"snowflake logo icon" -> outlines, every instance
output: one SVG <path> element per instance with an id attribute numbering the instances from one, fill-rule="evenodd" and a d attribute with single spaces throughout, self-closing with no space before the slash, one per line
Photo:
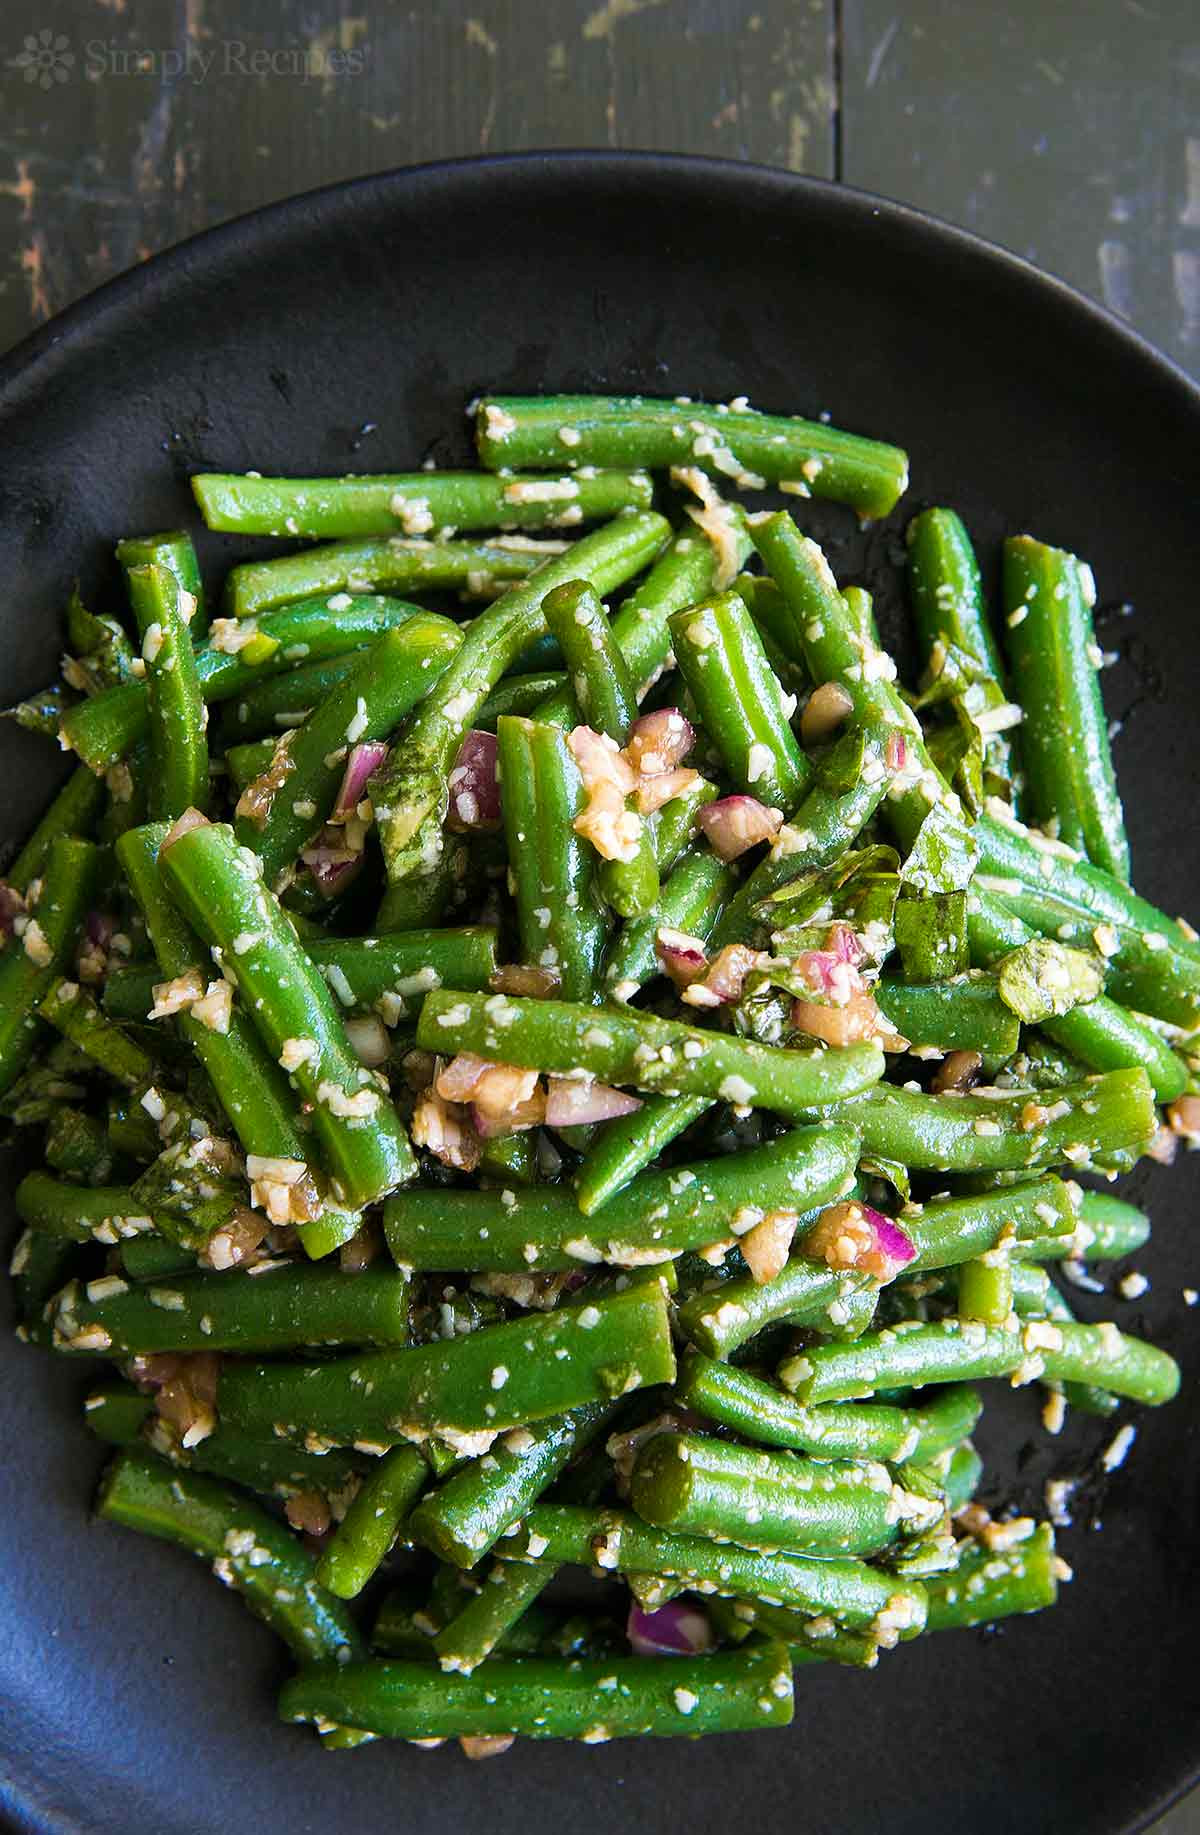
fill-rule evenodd
<path id="1" fill-rule="evenodd" d="M 24 37 L 22 51 L 10 61 L 12 67 L 23 70 L 25 81 L 30 84 L 37 83 L 43 91 L 49 92 L 57 84 L 66 83 L 76 60 L 67 37 L 47 27 Z"/>

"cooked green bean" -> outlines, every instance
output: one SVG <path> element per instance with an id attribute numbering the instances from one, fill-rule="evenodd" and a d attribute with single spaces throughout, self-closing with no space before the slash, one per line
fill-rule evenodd
<path id="1" fill-rule="evenodd" d="M 877 1003 L 895 1031 L 916 1047 L 935 1047 L 942 1051 L 975 1050 L 998 1063 L 1012 1056 L 1019 1046 L 1020 1022 L 999 996 L 993 976 L 961 976 L 922 985 L 885 978 L 873 987 Z"/>
<path id="2" fill-rule="evenodd" d="M 40 1032 L 36 1008 L 67 967 L 98 879 L 100 863 L 96 848 L 88 841 L 61 834 L 52 841 L 36 888 L 31 887 L 25 919 L 20 931 L 0 956 L 0 1095 L 9 1089 L 28 1063 Z"/>
<path id="3" fill-rule="evenodd" d="M 164 569 L 173 576 L 180 590 L 182 608 L 193 643 L 206 633 L 209 620 L 207 600 L 195 547 L 189 534 L 183 531 L 169 531 L 142 537 L 126 538 L 117 544 L 116 557 L 128 577 L 131 570 L 143 566 L 156 566 Z"/>
<path id="4" fill-rule="evenodd" d="M 91 838 L 104 796 L 104 784 L 84 766 L 78 766 L 70 775 L 29 838 L 4 874 L 4 883 L 23 895 L 46 866 L 54 841 L 60 837 Z"/>
<path id="5" fill-rule="evenodd" d="M 706 942 L 736 883 L 735 871 L 709 850 L 699 845 L 687 848 L 662 886 L 654 909 L 625 923 L 612 943 L 604 964 L 604 977 L 616 999 L 629 1001 L 641 986 L 661 972 L 656 946 L 660 929 L 677 930 Z"/>
<path id="6" fill-rule="evenodd" d="M 457 995 L 441 989 L 428 995 L 418 1026 L 418 1042 L 428 1050 L 473 1052 L 539 1071 L 561 1074 L 581 1071 L 607 1082 L 648 1090 L 710 1096 L 739 1105 L 766 1107 L 793 1116 L 876 1083 L 883 1070 L 882 1053 L 870 1042 L 838 1050 L 779 1050 L 628 1009 L 591 1009 L 560 1001 L 520 999 L 487 1000 L 481 995 Z"/>
<path id="7" fill-rule="evenodd" d="M 516 465 L 551 467 L 633 463 L 644 467 L 691 466 L 718 477 L 730 477 L 739 488 L 760 489 L 767 483 L 790 484 L 797 494 L 848 502 L 864 516 L 887 515 L 908 486 L 908 460 L 902 450 L 819 423 L 757 412 L 736 403 L 728 406 L 647 398 L 562 395 L 538 397 L 484 396 L 477 409 L 476 438 L 482 463 L 495 470 Z"/>
<path id="8" fill-rule="evenodd" d="M 605 1124 L 587 1149 L 574 1181 L 578 1210 L 588 1217 L 598 1211 L 633 1180 L 669 1143 L 714 1106 L 709 1098 L 651 1095 L 644 1099 L 641 1108 Z"/>
<path id="9" fill-rule="evenodd" d="M 668 622 L 677 664 L 697 709 L 705 731 L 719 751 L 728 777 L 737 789 L 789 814 L 798 806 L 811 777 L 811 768 L 790 729 L 790 707 L 764 653 L 758 634 L 738 592 L 729 591 L 674 614 Z"/>
<path id="10" fill-rule="evenodd" d="M 340 1599 L 356 1598 L 382 1563 L 429 1477 L 429 1466 L 414 1447 L 400 1446 L 384 1455 L 362 1484 L 318 1560 L 315 1579 Z"/>
<path id="11" fill-rule="evenodd" d="M 149 814 L 154 818 L 174 819 L 190 808 L 206 809 L 208 801 L 207 719 L 189 624 L 196 602 L 169 568 L 156 563 L 127 568 L 130 597 L 142 643 L 151 751 Z"/>

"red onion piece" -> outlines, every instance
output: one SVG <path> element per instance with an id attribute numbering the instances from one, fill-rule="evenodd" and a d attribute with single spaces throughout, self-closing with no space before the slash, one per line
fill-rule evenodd
<path id="1" fill-rule="evenodd" d="M 471 1125 L 478 1136 L 483 1140 L 499 1138 L 515 1132 L 527 1131 L 541 1125 L 545 1116 L 545 1099 L 540 1093 L 525 1101 L 515 1103 L 501 1115 L 489 1114 L 477 1104 L 472 1104 L 470 1109 Z"/>
<path id="2" fill-rule="evenodd" d="M 350 850 L 340 843 L 340 838 L 330 840 L 338 831 L 326 829 L 313 846 L 302 850 L 300 858 L 309 869 L 320 891 L 328 898 L 343 890 L 361 870 L 364 858 L 361 852 Z"/>
<path id="3" fill-rule="evenodd" d="M 500 788 L 497 772 L 497 740 L 494 734 L 471 728 L 465 736 L 448 779 L 449 791 L 448 826 L 460 832 L 498 828 L 501 820 Z"/>
<path id="4" fill-rule="evenodd" d="M 380 742 L 366 742 L 354 746 L 348 756 L 342 780 L 330 819 L 333 823 L 344 822 L 353 815 L 366 794 L 368 780 L 382 765 L 388 754 L 388 746 Z"/>
<path id="5" fill-rule="evenodd" d="M 677 988 L 684 988 L 702 976 L 708 967 L 707 955 L 701 940 L 665 926 L 656 931 L 655 952 L 664 972 L 671 978 Z"/>
<path id="6" fill-rule="evenodd" d="M 755 798 L 740 794 L 719 799 L 701 808 L 697 815 L 697 823 L 715 851 L 723 860 L 732 861 L 752 847 L 774 836 L 782 826 L 782 817 L 779 811 L 769 809 Z"/>
<path id="7" fill-rule="evenodd" d="M 631 727 L 625 749 L 626 756 L 635 771 L 648 777 L 672 771 L 689 753 L 695 744 L 695 732 L 691 724 L 678 709 L 673 707 L 660 709 L 640 716 Z"/>
<path id="8" fill-rule="evenodd" d="M 856 966 L 863 961 L 865 953 L 860 940 L 850 925 L 843 922 L 837 922 L 830 926 L 825 941 L 825 948 L 841 960 Z"/>
<path id="9" fill-rule="evenodd" d="M 890 1281 L 915 1258 L 917 1251 L 911 1239 L 899 1223 L 876 1210 L 857 1201 L 844 1201 L 825 1209 L 798 1245 L 803 1255 L 826 1262 L 831 1268 L 862 1271 L 882 1282 Z"/>
<path id="10" fill-rule="evenodd" d="M 88 940 L 98 948 L 107 949 L 114 931 L 114 923 L 111 916 L 94 909 L 88 911 L 85 923 L 85 929 Z"/>
<path id="11" fill-rule="evenodd" d="M 699 773 L 688 767 L 679 767 L 666 772 L 642 778 L 636 793 L 636 804 L 639 813 L 643 815 L 651 814 L 669 802 L 685 793 L 699 778 Z"/>
<path id="12" fill-rule="evenodd" d="M 627 1620 L 626 1635 L 635 1654 L 643 1656 L 669 1655 L 695 1655 L 711 1649 L 715 1641 L 710 1623 L 706 1615 L 693 1604 L 673 1600 L 656 1611 L 647 1613 L 634 1601 L 631 1605 Z"/>
<path id="13" fill-rule="evenodd" d="M 889 733 L 885 751 L 885 765 L 890 772 L 897 773 L 904 770 L 907 760 L 907 742 L 904 735 L 894 730 Z"/>
<path id="14" fill-rule="evenodd" d="M 436 1089 L 439 1096 L 450 1102 L 463 1102 L 469 1100 L 482 1076 L 492 1065 L 493 1061 L 468 1052 L 458 1054 L 439 1070 L 436 1077 Z"/>
<path id="15" fill-rule="evenodd" d="M 835 1047 L 842 1047 L 877 1036 L 882 1018 L 871 991 L 863 989 L 853 993 L 845 1004 L 828 1004 L 824 1002 L 797 1000 L 793 1002 L 790 1015 L 791 1027 Z"/>
<path id="16" fill-rule="evenodd" d="M 551 1076 L 548 1080 L 548 1092 L 545 1115 L 545 1125 L 556 1128 L 602 1122 L 632 1113 L 642 1106 L 641 1100 L 632 1094 L 595 1081 L 589 1082 Z"/>
<path id="17" fill-rule="evenodd" d="M 160 851 L 166 850 L 183 835 L 195 828 L 208 825 L 208 819 L 200 810 L 190 806 L 172 825 L 163 839 Z"/>

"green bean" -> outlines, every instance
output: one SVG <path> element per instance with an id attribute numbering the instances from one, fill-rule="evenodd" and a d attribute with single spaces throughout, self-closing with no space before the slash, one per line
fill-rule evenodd
<path id="1" fill-rule="evenodd" d="M 998 1248 L 960 1264 L 957 1276 L 957 1313 L 962 1320 L 978 1320 L 986 1325 L 1005 1325 L 1016 1307 L 1013 1272 L 1007 1248 Z"/>
<path id="2" fill-rule="evenodd" d="M 1099 922 L 1139 935 L 1147 932 L 1164 937 L 1171 955 L 1200 963 L 1200 944 L 1180 920 L 1170 918 L 1111 874 L 1089 862 L 1070 847 L 1020 823 L 1003 804 L 991 801 L 976 823 L 981 873 L 1011 880 L 1031 894 L 1045 893 Z"/>
<path id="3" fill-rule="evenodd" d="M 104 785 L 86 767 L 80 766 L 73 771 L 4 875 L 4 882 L 19 893 L 26 894 L 32 882 L 44 871 L 54 841 L 63 836 L 90 837 L 94 830 L 104 793 Z"/>
<path id="4" fill-rule="evenodd" d="M 1089 1069 L 1102 1071 L 1142 1067 L 1150 1077 L 1158 1101 L 1166 1103 L 1182 1092 L 1185 1076 L 1177 1056 L 1148 1024 L 1103 994 L 1096 999 L 1076 1006 L 1064 1014 L 1050 1016 L 1041 1022 L 1041 1029 Z M 1038 933 L 993 895 L 974 888 L 969 899 L 968 928 L 973 958 L 989 967 L 1003 959 L 1006 954 L 1035 940 Z M 1079 931 L 1078 940 L 1085 941 L 1085 931 Z"/>
<path id="5" fill-rule="evenodd" d="M 546 628 L 541 603 L 549 591 L 566 580 L 584 579 L 599 592 L 607 592 L 644 567 L 661 546 L 668 527 L 662 518 L 650 512 L 626 514 L 581 539 L 568 552 L 546 562 L 527 583 L 510 589 L 474 621 L 463 644 L 391 753 L 385 768 L 372 780 L 371 793 L 391 889 L 380 928 L 414 928 L 441 899 L 442 824 L 448 804 L 447 779 L 462 739 L 489 693 L 528 643 Z M 396 889 L 411 878 L 417 882 L 403 891 Z"/>
<path id="6" fill-rule="evenodd" d="M 495 1658 L 475 1675 L 440 1673 L 427 1664 L 399 1660 L 313 1666 L 283 1686 L 279 1715 L 286 1720 L 356 1725 L 388 1738 L 416 1739 L 514 1734 L 530 1738 L 575 1738 L 590 1743 L 628 1736 L 692 1736 L 790 1724 L 793 1709 L 790 1662 L 784 1645 L 756 1642 L 739 1651 L 669 1659 L 629 1657 L 591 1661 L 529 1658 Z"/>
<path id="7" fill-rule="evenodd" d="M 640 1109 L 607 1123 L 592 1141 L 575 1176 L 576 1206 L 585 1217 L 594 1214 L 632 1181 L 675 1138 L 714 1106 L 706 1097 L 690 1097 L 646 1096 Z"/>
<path id="8" fill-rule="evenodd" d="M 429 1468 L 415 1447 L 401 1446 L 384 1455 L 365 1480 L 318 1558 L 315 1579 L 337 1597 L 347 1600 L 358 1596 L 384 1560 L 429 1477 Z"/>
<path id="9" fill-rule="evenodd" d="M 553 1578 L 553 1572 L 529 1565 L 494 1561 L 478 1594 L 434 1637 L 433 1646 L 443 1672 L 469 1675 L 499 1646 Z"/>
<path id="10" fill-rule="evenodd" d="M 1083 1191 L 1079 1208 L 1079 1222 L 1090 1238 L 1081 1253 L 1084 1260 L 1118 1259 L 1136 1251 L 1145 1245 L 1150 1235 L 1150 1222 L 1146 1214 L 1131 1204 L 1108 1193 Z M 1027 1256 L 1031 1251 L 1025 1247 L 1021 1252 Z"/>
<path id="11" fill-rule="evenodd" d="M 92 1185 L 102 1184 L 112 1176 L 113 1156 L 105 1126 L 93 1117 L 80 1110 L 64 1105 L 56 1110 L 47 1123 L 43 1152 L 47 1163 L 66 1179 Z"/>
<path id="12" fill-rule="evenodd" d="M 567 999 L 590 1001 L 608 928 L 594 891 L 593 855 L 572 826 L 586 800 L 581 777 L 563 732 L 558 727 L 507 715 L 497 721 L 498 765 L 503 788 L 502 805 L 522 960 L 554 969 Z"/>
<path id="13" fill-rule="evenodd" d="M 337 1441 L 387 1444 L 433 1434 L 453 1442 L 497 1433 L 673 1377 L 674 1365 L 664 1296 L 658 1285 L 637 1287 L 596 1304 L 565 1308 L 482 1329 L 451 1342 L 316 1363 L 225 1366 L 218 1387 L 218 1412 L 247 1427 L 268 1430 L 277 1422 L 296 1424 Z"/>
<path id="14" fill-rule="evenodd" d="M 199 1273 L 174 1278 L 170 1286 L 130 1285 L 113 1275 L 62 1291 L 57 1308 L 55 1345 L 63 1351 L 112 1352 L 121 1357 L 159 1352 L 226 1351 L 262 1353 L 318 1344 L 404 1345 L 408 1342 L 408 1280 L 395 1270 L 369 1268 L 357 1274 L 299 1264 L 266 1263 L 245 1272 Z"/>
<path id="15" fill-rule="evenodd" d="M 870 1630 L 893 1623 L 902 1635 L 917 1635 L 925 1616 L 923 1589 L 850 1558 L 808 1558 L 774 1550 L 751 1550 L 694 1536 L 676 1534 L 644 1524 L 633 1512 L 564 1505 L 537 1505 L 496 1548 L 500 1558 L 595 1566 L 605 1573 L 640 1574 L 679 1579 L 696 1591 L 739 1597 L 764 1598 L 816 1614 L 827 1614 L 851 1629 Z"/>
<path id="16" fill-rule="evenodd" d="M 867 1335 L 851 1345 L 813 1345 L 781 1366 L 778 1379 L 803 1402 L 846 1400 L 873 1394 L 880 1386 L 916 1385 L 1013 1374 L 1025 1382 L 1044 1375 L 1051 1380 L 1089 1382 L 1154 1406 L 1171 1399 L 1178 1389 L 1179 1368 L 1167 1353 L 1121 1333 L 1111 1324 L 1092 1326 L 1031 1322 L 1018 1330 L 950 1319 L 931 1324 L 905 1322 L 884 1333 Z"/>
<path id="17" fill-rule="evenodd" d="M 411 1517 L 410 1533 L 442 1559 L 464 1569 L 474 1566 L 541 1495 L 577 1453 L 587 1447 L 613 1415 L 612 1402 L 591 1403 L 563 1415 L 516 1428 L 495 1444 L 485 1460 L 473 1460 L 422 1501 Z"/>
<path id="18" fill-rule="evenodd" d="M 859 1141 L 851 1129 L 798 1128 L 769 1145 L 668 1171 L 644 1173 L 625 1187 L 616 1216 L 592 1239 L 571 1191 L 548 1186 L 518 1193 L 459 1190 L 413 1190 L 396 1196 L 385 1208 L 385 1228 L 391 1253 L 400 1264 L 423 1269 L 450 1270 L 466 1266 L 493 1271 L 564 1270 L 600 1261 L 631 1267 L 661 1261 L 748 1229 L 772 1209 L 808 1210 L 833 1200 L 853 1178 Z"/>
<path id="19" fill-rule="evenodd" d="M 545 596 L 542 608 L 549 633 L 559 642 L 581 720 L 596 731 L 610 736 L 620 745 L 625 744 L 631 724 L 637 716 L 636 687 L 596 592 L 585 580 L 567 580 Z"/>
<path id="20" fill-rule="evenodd" d="M 14 1310 L 19 1321 L 16 1336 L 25 1342 L 48 1346 L 51 1338 L 51 1327 L 48 1316 L 50 1301 L 68 1273 L 74 1254 L 74 1243 L 59 1236 L 44 1234 L 26 1227 L 13 1246 L 8 1271 L 13 1281 Z"/>
<path id="21" fill-rule="evenodd" d="M 157 1235 L 138 1235 L 120 1240 L 119 1255 L 122 1274 L 129 1280 L 139 1282 L 163 1282 L 182 1274 L 197 1272 L 197 1258 L 195 1254 Z"/>
<path id="22" fill-rule="evenodd" d="M 1056 822 L 1059 837 L 1121 880 L 1129 881 L 1129 851 L 1114 773 L 1098 675 L 1103 659 L 1095 640 L 1092 613 L 1096 593 L 1090 569 L 1073 555 L 1023 535 L 1004 543 L 1004 586 L 1008 648 L 1016 696 L 1025 710 L 1023 757 L 1028 795 L 1035 819 Z"/>
<path id="23" fill-rule="evenodd" d="M 409 474 L 302 478 L 194 474 L 190 483 L 207 528 L 242 534 L 319 539 L 393 535 L 421 536 L 435 530 L 442 542 L 458 531 L 533 529 L 576 526 L 583 521 L 611 517 L 625 508 L 649 509 L 653 495 L 652 480 L 642 472 L 594 471 L 583 477 L 499 476 L 467 471 L 414 472 Z"/>
<path id="24" fill-rule="evenodd" d="M 196 649 L 196 668 L 205 703 L 218 703 L 235 698 L 259 682 L 283 674 L 301 660 L 312 662 L 345 655 L 418 613 L 420 608 L 390 597 L 336 595 L 309 598 L 245 623 L 218 621 L 208 641 Z M 148 706 L 145 682 L 123 684 L 67 710 L 59 726 L 60 744 L 74 751 L 91 770 L 99 773 L 120 762 L 148 729 Z"/>
<path id="25" fill-rule="evenodd" d="M 654 910 L 626 922 L 620 929 L 605 960 L 604 976 L 616 999 L 629 1000 L 638 989 L 661 972 L 656 946 L 659 929 L 677 929 L 704 942 L 720 919 L 720 915 L 737 881 L 734 870 L 703 846 L 687 847 L 660 891 Z"/>
<path id="26" fill-rule="evenodd" d="M 146 1086 L 155 1080 L 159 1070 L 153 1058 L 115 1024 L 104 1017 L 90 991 L 73 980 L 58 979 L 53 982 L 38 1003 L 38 1015 L 70 1041 L 110 1077 L 132 1089 Z"/>
<path id="27" fill-rule="evenodd" d="M 325 982 L 300 945 L 280 906 L 259 879 L 255 857 L 236 847 L 230 829 L 207 824 L 189 829 L 160 851 L 160 868 L 170 892 L 208 941 L 221 949 L 223 965 L 236 974 L 239 993 L 270 1056 L 284 1060 L 305 1100 L 313 1105 L 313 1126 L 327 1163 L 335 1198 L 352 1206 L 372 1202 L 414 1174 L 415 1159 L 397 1114 L 353 1052 Z"/>
<path id="28" fill-rule="evenodd" d="M 1052 1238 L 1060 1243 L 1060 1253 L 1068 1253 L 1078 1216 L 1075 1198 L 1077 1190 L 1055 1177 L 1040 1177 L 1018 1185 L 971 1196 L 938 1200 L 907 1207 L 900 1220 L 917 1253 L 904 1272 L 909 1274 L 955 1266 L 991 1252 L 1007 1240 L 1021 1253 L 1024 1243 Z"/>
<path id="29" fill-rule="evenodd" d="M 561 554 L 566 544 L 518 535 L 465 541 L 395 537 L 330 542 L 273 560 L 242 563 L 232 569 L 226 579 L 225 600 L 229 614 L 240 619 L 256 617 L 300 600 L 332 593 L 416 593 L 456 587 L 472 593 L 489 593 L 497 582 L 522 581 L 549 558 Z"/>
<path id="30" fill-rule="evenodd" d="M 569 680 L 563 671 L 549 671 L 507 675 L 500 681 L 479 710 L 476 720 L 477 729 L 495 732 L 498 719 L 504 715 L 540 715 L 542 707 L 550 699 L 565 690 L 569 693 Z"/>
<path id="31" fill-rule="evenodd" d="M 942 1051 L 975 1050 L 998 1063 L 1012 1056 L 1019 1047 L 1020 1021 L 999 997 L 994 976 L 957 976 L 923 985 L 884 979 L 874 985 L 875 1000 L 894 1031 L 918 1047 L 936 1047 Z"/>
<path id="32" fill-rule="evenodd" d="M 948 1509 L 952 1515 L 962 1509 L 974 1496 L 982 1477 L 982 1460 L 969 1439 L 960 1443 L 950 1454 L 939 1474 Z"/>
<path id="33" fill-rule="evenodd" d="M 991 677 L 1000 683 L 1003 674 L 1000 654 L 984 605 L 978 565 L 965 525 L 953 510 L 932 507 L 915 516 L 906 529 L 908 582 L 914 623 L 927 660 L 937 643 L 963 650 Z"/>
<path id="34" fill-rule="evenodd" d="M 129 1187 L 99 1186 L 85 1188 L 53 1178 L 37 1168 L 24 1175 L 15 1190 L 13 1204 L 21 1221 L 40 1234 L 44 1233 L 75 1242 L 94 1240 L 114 1245 L 126 1237 L 148 1233 L 157 1228 L 156 1218 L 139 1208 Z"/>
<path id="35" fill-rule="evenodd" d="M 829 1268 L 825 1264 L 794 1256 L 773 1280 L 760 1285 L 748 1277 L 729 1280 L 712 1292 L 700 1291 L 678 1308 L 678 1322 L 684 1337 L 712 1358 L 727 1358 L 766 1327 L 779 1323 L 810 1326 L 823 1331 L 851 1331 L 864 1329 L 870 1318 L 860 1322 L 858 1306 L 865 1298 L 873 1311 L 875 1284 L 863 1276 Z"/>
<path id="36" fill-rule="evenodd" d="M 787 814 L 795 809 L 809 783 L 811 768 L 789 728 L 790 710 L 776 676 L 771 669 L 753 623 L 739 594 L 731 590 L 674 614 L 668 622 L 678 666 L 700 714 L 704 730 L 720 752 L 728 776 L 738 789 Z"/>
<path id="37" fill-rule="evenodd" d="M 559 1074 L 581 1070 L 606 1082 L 688 1095 L 705 1095 L 741 1105 L 767 1107 L 793 1116 L 875 1083 L 883 1071 L 882 1053 L 873 1043 L 853 1045 L 842 1050 L 781 1050 L 631 1010 L 606 1007 L 602 1012 L 565 1002 L 518 999 L 486 1002 L 483 996 L 434 991 L 427 997 L 418 1026 L 418 1044 L 435 1052 L 470 1051 L 526 1068 Z"/>
<path id="38" fill-rule="evenodd" d="M 1143 1149 L 1156 1128 L 1153 1091 L 1143 1069 L 1098 1074 L 1056 1092 L 1057 1100 L 1049 1110 L 1023 1090 L 1010 1094 L 927 1095 L 885 1084 L 830 1106 L 825 1114 L 861 1129 L 865 1154 L 899 1162 L 907 1167 L 957 1172 L 980 1170 L 1025 1170 L 1068 1164 L 1077 1170 L 1124 1148 Z"/>
<path id="39" fill-rule="evenodd" d="M 748 1440 L 808 1453 L 819 1459 L 923 1460 L 952 1447 L 973 1430 L 983 1409 L 978 1392 L 966 1385 L 947 1388 L 917 1409 L 879 1404 L 831 1404 L 818 1408 L 805 1408 L 772 1385 L 736 1366 L 712 1360 L 693 1350 L 684 1355 L 675 1392 L 677 1402 Z"/>
<path id="40" fill-rule="evenodd" d="M 300 725 L 360 664 L 362 658 L 355 650 L 345 654 L 294 667 L 285 673 L 269 677 L 249 688 L 232 703 L 222 722 L 221 737 L 226 744 L 226 765 L 232 771 L 231 756 L 249 749 L 233 741 L 251 741 L 262 734 L 276 740 L 280 732 Z"/>
<path id="41" fill-rule="evenodd" d="M 681 858 L 694 836 L 698 810 L 717 798 L 717 787 L 703 778 L 698 776 L 657 812 L 653 821 L 653 842 L 660 876 L 669 874 Z"/>
<path id="42" fill-rule="evenodd" d="M 639 1516 L 651 1525 L 677 1533 L 705 1535 L 723 1543 L 783 1548 L 791 1552 L 819 1556 L 876 1554 L 895 1540 L 898 1502 L 887 1467 L 875 1461 L 796 1458 L 791 1452 L 766 1452 L 691 1433 L 663 1432 L 646 1441 L 636 1457 L 631 1479 L 631 1501 Z"/>
<path id="43" fill-rule="evenodd" d="M 185 598 L 180 603 L 193 643 L 202 637 L 208 628 L 208 609 L 197 555 L 190 535 L 183 531 L 169 531 L 164 533 L 123 539 L 116 547 L 116 559 L 127 574 L 134 568 L 150 565 L 162 568 L 172 575 Z"/>
<path id="44" fill-rule="evenodd" d="M 205 735 L 207 720 L 188 620 L 195 603 L 172 572 L 162 565 L 141 565 L 126 569 L 130 596 L 142 642 L 151 750 L 150 816 L 172 820 L 189 808 L 206 809 L 208 801 L 208 750 Z"/>
<path id="45" fill-rule="evenodd" d="M 235 832 L 240 843 L 259 855 L 267 881 L 276 886 L 291 867 L 304 841 L 319 830 L 333 806 L 350 748 L 362 742 L 384 741 L 432 687 L 463 640 L 457 628 L 440 617 L 425 613 L 384 634 L 361 655 L 349 676 L 320 702 L 303 724 L 280 740 L 265 775 L 248 786 L 237 806 Z"/>
<path id="46" fill-rule="evenodd" d="M 35 897 L 30 893 L 28 922 L 0 956 L 0 1095 L 9 1090 L 29 1061 L 40 1032 L 35 1009 L 68 965 L 84 917 L 91 902 L 99 871 L 99 856 L 92 843 L 61 834 L 52 840 Z"/>
<path id="47" fill-rule="evenodd" d="M 100 1518 L 175 1543 L 213 1564 L 217 1577 L 242 1595 L 250 1609 L 273 1629 L 300 1660 L 310 1662 L 325 1656 L 341 1664 L 361 1654 L 362 1640 L 345 1607 L 315 1583 L 313 1559 L 298 1538 L 249 1498 L 208 1477 L 182 1471 L 139 1451 L 127 1450 L 117 1454 L 102 1478 L 96 1508 Z"/>
<path id="48" fill-rule="evenodd" d="M 592 465 L 629 461 L 649 468 L 693 465 L 714 476 L 731 477 L 740 489 L 762 489 L 766 483 L 790 484 L 796 494 L 849 503 L 864 516 L 887 516 L 908 485 L 908 457 L 898 448 L 795 417 L 765 414 L 743 407 L 631 397 L 578 396 L 484 397 L 477 408 L 476 441 L 482 463 L 492 469 L 518 465 L 550 467 Z M 578 433 L 578 441 L 564 442 L 563 431 Z"/>
<path id="49" fill-rule="evenodd" d="M 1052 1527 L 1043 1523 L 1028 1538 L 998 1551 L 978 1544 L 968 1545 L 954 1570 L 930 1577 L 926 1584 L 928 1600 L 928 1629 L 937 1631 L 983 1624 L 1018 1613 L 1034 1612 L 1055 1604 L 1057 1593 L 1058 1567 Z"/>

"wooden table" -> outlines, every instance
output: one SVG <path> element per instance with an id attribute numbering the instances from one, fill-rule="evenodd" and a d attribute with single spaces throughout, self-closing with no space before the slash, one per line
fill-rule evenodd
<path id="1" fill-rule="evenodd" d="M 0 20 L 0 350 L 106 278 L 199 229 L 320 183 L 433 158 L 531 147 L 602 146 L 672 149 L 747 159 L 841 180 L 919 205 L 1004 244 L 1094 295 L 1200 377 L 1200 4 L 1187 0 L 791 0 L 305 0 L 6 0 Z M 1200 1804 L 1173 1813 L 1158 1835 L 1200 1835 Z"/>

